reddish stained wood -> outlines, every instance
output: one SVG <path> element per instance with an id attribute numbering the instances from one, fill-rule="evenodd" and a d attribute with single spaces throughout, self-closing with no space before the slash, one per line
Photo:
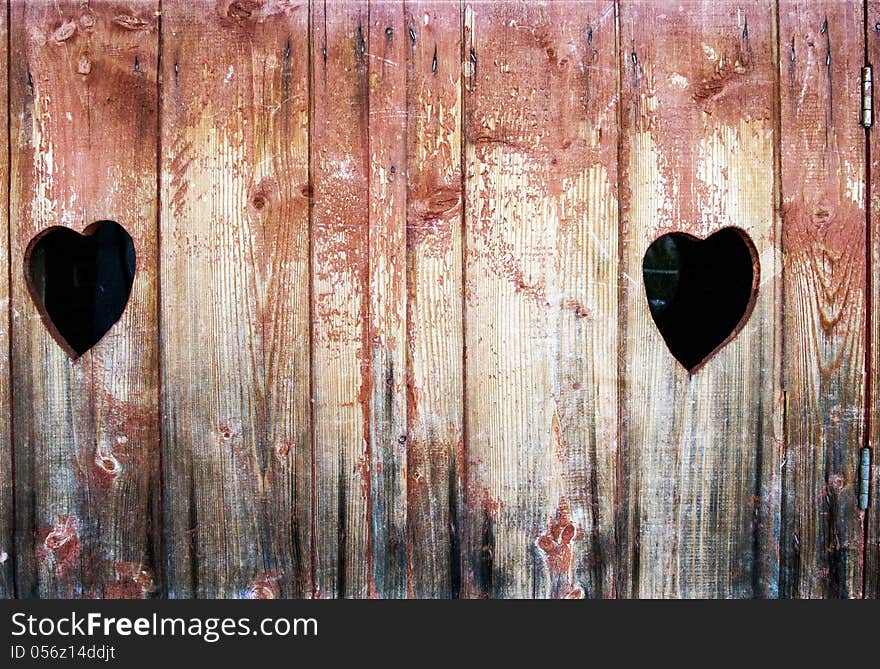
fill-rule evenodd
<path id="1" fill-rule="evenodd" d="M 466 528 L 462 595 L 498 597 L 557 597 L 612 596 L 613 592 L 613 522 L 617 419 L 617 335 L 616 72 L 614 6 L 610 1 L 532 4 L 473 2 L 464 6 L 465 262 Z"/>
<path id="2" fill-rule="evenodd" d="M 458 596 L 461 580 L 462 446 L 462 372 L 461 161 L 461 17 L 459 5 L 441 2 L 407 2 L 407 157 L 407 315 L 408 371 L 407 514 L 410 595 L 418 598 Z"/>
<path id="3" fill-rule="evenodd" d="M 162 190 L 162 342 L 166 560 L 168 567 L 168 594 L 173 597 L 302 597 L 312 594 L 310 536 L 312 463 L 310 439 L 308 101 L 308 6 L 304 3 L 265 6 L 262 12 L 242 12 L 236 2 L 217 2 L 196 12 L 188 1 L 163 1 Z"/>
<path id="4" fill-rule="evenodd" d="M 626 2 L 620 8 L 622 276 L 621 367 L 622 407 L 618 536 L 619 566 L 617 595 L 628 597 L 759 597 L 776 595 L 776 534 L 778 530 L 782 400 L 779 375 L 780 326 L 778 232 L 774 217 L 774 109 L 773 4 L 770 0 L 681 3 Z M 747 231 L 758 250 L 762 279 L 753 313 L 739 334 L 692 377 L 671 356 L 649 313 L 642 278 L 642 260 L 648 246 L 660 235 L 677 229 L 703 238 L 718 228 L 733 225 Z"/>
<path id="5" fill-rule="evenodd" d="M 12 0 L 10 98 L 11 117 L 11 247 L 14 445 L 16 476 L 16 577 L 19 596 L 66 597 L 150 596 L 160 585 L 159 458 L 158 444 L 156 194 L 157 97 L 156 74 L 158 49 L 157 2 L 148 0 L 121 3 L 60 1 L 50 4 Z M 32 237 L 47 226 L 63 225 L 79 230 L 100 219 L 112 219 L 123 225 L 134 239 L 138 269 L 128 306 L 121 319 L 92 350 L 73 363 L 46 330 L 25 286 L 24 251 Z M 143 24 L 137 31 L 119 25 L 117 17 L 130 16 Z"/>
<path id="6" fill-rule="evenodd" d="M 14 413 L 18 539 L 12 548 L 11 449 L 0 446 L 0 595 L 19 595 L 142 597 L 161 590 L 164 550 L 168 596 L 292 597 L 307 596 L 859 596 L 880 596 L 880 467 L 874 457 L 872 507 L 866 518 L 855 509 L 858 449 L 864 439 L 866 299 L 876 312 L 880 281 L 865 287 L 864 145 L 857 118 L 863 23 L 860 3 L 781 1 L 776 55 L 771 0 L 621 4 L 617 53 L 611 0 L 533 4 L 472 2 L 244 3 L 162 0 L 162 359 L 156 360 L 156 126 L 157 0 L 41 3 L 11 0 L 11 209 L 0 217 L 0 243 L 12 266 L 0 279 L 0 303 L 9 298 L 10 329 L 0 325 L 0 445 L 9 443 Z M 729 223 L 746 229 L 758 247 L 763 278 L 755 310 L 743 331 L 695 376 L 687 377 L 664 347 L 645 305 L 640 265 L 647 243 L 673 228 L 703 236 Z M 92 353 L 72 364 L 45 331 L 24 286 L 23 249 L 35 232 L 57 223 L 80 229 L 102 217 L 120 221 L 136 239 L 139 273 L 126 315 Z M 159 519 L 157 368 L 164 380 L 165 515 Z M 868 2 L 868 54 L 877 61 L 880 2 Z M 621 95 L 620 230 L 617 221 L 618 75 Z M 880 235 L 874 227 L 871 263 L 880 263 Z M 14 388 L 9 383 L 9 341 L 14 341 Z M 874 388 L 880 354 L 868 350 Z M 876 444 L 877 412 L 872 403 L 870 445 Z M 467 168 L 463 224 L 461 160 Z"/>
<path id="7" fill-rule="evenodd" d="M 314 489 L 312 537 L 315 569 L 315 595 L 319 597 L 363 597 L 376 595 L 371 549 L 372 455 L 370 449 L 370 421 L 373 398 L 372 382 L 370 280 L 370 193 L 369 109 L 370 89 L 369 14 L 367 2 L 349 2 L 333 5 L 317 2 L 311 5 L 312 52 L 311 100 L 312 258 L 312 312 Z"/>
<path id="8" fill-rule="evenodd" d="M 863 441 L 865 338 L 865 134 L 858 122 L 860 105 L 859 73 L 864 57 L 862 6 L 857 3 L 823 2 L 807 3 L 784 0 L 779 4 L 780 46 L 781 163 L 785 301 L 784 387 L 787 393 L 787 439 L 784 462 L 783 513 L 780 543 L 780 595 L 788 597 L 855 597 L 861 592 L 862 524 L 857 505 L 858 453 Z"/>
<path id="9" fill-rule="evenodd" d="M 880 441 L 880 413 L 877 402 L 878 392 L 880 388 L 880 279 L 876 270 L 880 265 L 880 192 L 880 144 L 877 121 L 880 110 L 876 98 L 879 85 L 874 82 L 874 123 L 868 133 L 870 205 L 868 218 L 870 245 L 870 287 L 868 306 L 870 316 L 868 372 L 869 395 L 867 405 L 868 409 L 869 441 L 872 457 L 872 466 L 870 472 L 870 506 L 867 512 L 865 547 L 863 596 L 867 598 L 880 598 L 880 459 L 877 454 Z M 866 5 L 867 11 L 866 24 L 867 62 L 872 63 L 875 79 L 880 65 L 880 2 L 869 0 Z"/>
<path id="10" fill-rule="evenodd" d="M 13 485 L 12 464 L 10 374 L 10 330 L 11 324 L 9 272 L 0 271 L 0 598 L 10 598 L 14 595 L 13 526 Z M 1 103 L 8 98 L 7 76 L 9 64 L 7 46 L 8 31 L 7 18 L 8 2 L 4 2 L 0 8 L 0 127 L 6 127 L 7 117 L 7 106 Z M 9 265 L 8 229 L 8 162 L 0 159 L 0 257 L 5 258 L 7 269 Z M 0 132 L 0 155 L 5 155 L 8 148 L 9 134 Z"/>
<path id="11" fill-rule="evenodd" d="M 380 0 L 369 5 L 369 33 L 367 41 L 367 65 L 370 88 L 369 103 L 369 268 L 370 322 L 369 356 L 371 393 L 369 419 L 370 529 L 372 582 L 378 598 L 403 597 L 407 596 L 406 485 L 406 412 L 406 293 L 407 129 L 406 86 L 408 38 L 403 1 Z"/>

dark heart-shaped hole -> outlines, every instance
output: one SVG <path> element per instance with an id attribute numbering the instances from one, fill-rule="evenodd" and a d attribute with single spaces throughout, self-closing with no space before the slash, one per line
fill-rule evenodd
<path id="1" fill-rule="evenodd" d="M 755 302 L 760 270 L 756 249 L 748 235 L 741 229 L 728 226 L 703 239 L 677 232 L 663 235 L 651 244 L 643 258 L 643 276 L 650 312 L 662 336 L 674 357 L 693 375 L 712 355 L 734 338 L 748 319 Z"/>
<path id="2" fill-rule="evenodd" d="M 53 227 L 42 231 L 31 240 L 26 253 L 27 281 L 30 293 L 49 331 L 67 353 L 75 359 L 93 347 L 121 317 L 129 298 L 136 268 L 136 258 L 133 240 L 126 230 L 116 222 L 105 220 L 89 225 L 82 234 L 65 227 Z"/>

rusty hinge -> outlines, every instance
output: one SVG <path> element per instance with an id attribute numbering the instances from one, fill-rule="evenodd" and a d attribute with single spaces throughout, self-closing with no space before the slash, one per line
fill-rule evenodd
<path id="1" fill-rule="evenodd" d="M 872 77 L 872 69 L 869 64 L 861 68 L 861 125 L 866 128 L 870 128 L 873 123 Z"/>
<path id="2" fill-rule="evenodd" d="M 870 477 L 871 449 L 867 447 L 863 447 L 860 451 L 859 482 L 859 510 L 866 510 L 868 507 L 869 497 Z"/>

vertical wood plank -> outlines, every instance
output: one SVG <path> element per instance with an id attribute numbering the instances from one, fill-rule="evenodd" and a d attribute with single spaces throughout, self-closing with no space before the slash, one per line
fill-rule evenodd
<path id="1" fill-rule="evenodd" d="M 458 2 L 407 2 L 408 75 L 407 180 L 408 387 L 407 516 L 411 595 L 420 598 L 459 596 L 461 584 L 462 441 L 463 437 L 462 394 L 461 143 L 461 14 Z"/>
<path id="2" fill-rule="evenodd" d="M 620 6 L 622 275 L 625 288 L 621 380 L 623 396 L 620 509 L 618 543 L 621 553 L 617 594 L 629 597 L 741 597 L 775 596 L 782 396 L 779 375 L 778 240 L 774 212 L 774 92 L 773 3 L 768 0 L 679 3 L 622 2 Z M 740 333 L 693 376 L 671 356 L 650 315 L 642 280 L 642 260 L 649 245 L 665 232 L 682 231 L 702 238 L 727 225 L 747 231 L 759 254 L 761 279 L 754 310 Z"/>
<path id="3" fill-rule="evenodd" d="M 616 178 L 617 131 L 615 27 L 613 2 L 561 2 L 543 4 L 471 2 L 464 7 L 465 267 L 466 522 L 464 595 L 497 597 L 597 597 L 613 595 L 613 547 L 617 413 L 617 348 L 618 268 Z"/>
<path id="4" fill-rule="evenodd" d="M 12 467 L 10 372 L 10 299 L 8 189 L 9 165 L 5 157 L 0 159 L 0 257 L 5 263 L 6 271 L 0 271 L 0 598 L 10 598 L 14 596 L 13 526 L 13 506 L 14 487 Z M 8 0 L 0 5 L 0 129 L 7 128 L 8 110 L 8 27 L 7 22 L 9 5 Z M 0 130 L 0 156 L 8 156 L 8 133 Z"/>
<path id="5" fill-rule="evenodd" d="M 880 186 L 880 144 L 878 140 L 877 115 L 880 111 L 875 98 L 873 109 L 874 122 L 868 133 L 869 176 L 870 200 L 868 212 L 869 236 L 871 242 L 869 267 L 870 289 L 868 306 L 870 317 L 868 371 L 869 394 L 867 404 L 870 430 L 871 466 L 869 473 L 869 507 L 866 511 L 867 517 L 866 525 L 863 596 L 867 598 L 880 598 L 880 465 L 877 447 L 880 442 L 880 414 L 876 400 L 880 381 L 880 282 L 877 272 L 880 267 Z M 880 1 L 870 0 L 866 4 L 867 11 L 866 22 L 867 62 L 872 64 L 875 77 L 880 63 Z M 876 99 L 877 83 L 874 88 Z"/>
<path id="6" fill-rule="evenodd" d="M 370 89 L 368 60 L 369 16 L 367 2 L 328 3 L 318 0 L 311 4 L 312 58 L 311 98 L 312 258 L 312 328 L 314 457 L 315 479 L 313 533 L 316 597 L 363 597 L 376 594 L 372 568 L 370 503 L 373 483 L 370 446 L 371 367 L 370 268 L 370 196 L 369 107 Z"/>
<path id="7" fill-rule="evenodd" d="M 371 566 L 376 595 L 383 598 L 405 597 L 407 593 L 406 488 L 407 419 L 406 414 L 406 302 L 407 114 L 406 100 L 408 39 L 403 0 L 372 0 L 369 7 L 368 66 L 370 87 L 369 110 L 369 209 L 370 379 L 369 446 Z"/>
<path id="8" fill-rule="evenodd" d="M 155 0 L 138 0 L 126 3 L 61 1 L 49 4 L 12 0 L 10 95 L 11 121 L 11 254 L 14 424 L 16 488 L 16 577 L 20 596 L 65 597 L 139 597 L 152 594 L 159 585 L 159 453 L 158 446 L 156 184 L 158 30 Z M 66 226 L 78 230 L 100 219 L 113 219 L 130 231 L 137 254 L 137 271 L 128 305 L 121 319 L 95 348 L 73 362 L 46 331 L 25 284 L 24 252 L 33 235 L 49 226 Z"/>
<path id="9" fill-rule="evenodd" d="M 303 597 L 312 593 L 310 542 L 311 477 L 309 312 L 308 147 L 308 4 L 290 3 L 255 10 L 250 3 L 225 2 L 193 4 L 179 0 L 163 1 L 161 209 L 163 422 L 168 593 L 172 597 Z"/>
<path id="10" fill-rule="evenodd" d="M 861 592 L 862 518 L 857 508 L 858 458 L 863 436 L 865 341 L 865 134 L 859 123 L 860 97 L 859 75 L 864 56 L 862 3 L 783 1 L 779 4 L 782 203 L 785 301 L 784 383 L 787 394 L 787 439 L 785 455 L 780 587 L 784 597 L 854 597 Z"/>

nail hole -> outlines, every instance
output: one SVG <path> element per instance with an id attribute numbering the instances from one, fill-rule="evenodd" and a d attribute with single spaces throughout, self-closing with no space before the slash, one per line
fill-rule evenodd
<path id="1" fill-rule="evenodd" d="M 94 346 L 120 318 L 128 301 L 135 273 L 136 261 L 133 240 L 122 226 L 112 221 L 100 221 L 91 225 L 81 234 L 69 228 L 59 226 L 46 229 L 32 239 L 26 252 L 25 265 L 28 269 L 27 277 L 28 289 L 50 333 L 72 358 L 77 358 Z"/>
<path id="2" fill-rule="evenodd" d="M 741 229 L 731 227 L 720 230 L 704 239 L 677 232 L 661 236 L 650 245 L 643 259 L 643 278 L 651 315 L 673 356 L 692 374 L 719 350 L 733 339 L 748 319 L 755 301 L 760 269 L 756 250 L 749 236 Z"/>

